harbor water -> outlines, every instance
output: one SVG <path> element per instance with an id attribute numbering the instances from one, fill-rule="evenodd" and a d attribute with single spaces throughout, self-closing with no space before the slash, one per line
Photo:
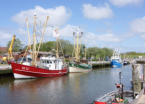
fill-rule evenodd
<path id="1" fill-rule="evenodd" d="M 0 104 L 89 104 L 93 102 L 96 98 L 103 96 L 103 95 L 116 89 L 115 87 L 115 83 L 119 83 L 119 72 L 122 72 L 122 81 L 124 85 L 125 89 L 130 90 L 131 88 L 132 71 L 131 65 L 126 65 L 128 66 L 124 66 L 121 68 L 107 68 L 95 69 L 92 71 L 88 73 L 71 73 L 67 75 L 61 77 L 49 78 L 28 79 L 22 80 L 23 79 L 15 80 L 14 80 L 12 76 L 6 77 L 0 77 Z"/>

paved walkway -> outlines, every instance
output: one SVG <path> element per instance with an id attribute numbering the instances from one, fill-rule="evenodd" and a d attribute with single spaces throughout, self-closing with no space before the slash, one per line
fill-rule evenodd
<path id="1" fill-rule="evenodd" d="M 136 103 L 137 104 L 145 104 L 145 94 L 143 95 L 141 95 Z"/>
<path id="2" fill-rule="evenodd" d="M 145 94 L 142 93 L 144 93 L 144 89 L 143 89 L 138 96 L 138 98 L 137 98 L 133 101 L 134 102 L 130 104 L 145 104 Z"/>
<path id="3" fill-rule="evenodd" d="M 0 70 L 11 69 L 11 66 L 9 65 L 0 65 Z"/>
<path id="4" fill-rule="evenodd" d="M 145 104 L 145 95 L 142 95 L 138 100 L 136 104 Z"/>

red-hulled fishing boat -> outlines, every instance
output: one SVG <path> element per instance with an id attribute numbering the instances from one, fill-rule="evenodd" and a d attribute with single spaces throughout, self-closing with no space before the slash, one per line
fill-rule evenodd
<path id="1" fill-rule="evenodd" d="M 22 64 L 14 62 L 11 62 L 11 64 L 13 72 L 15 78 L 30 78 L 45 77 L 56 77 L 64 75 L 68 73 L 68 69 L 67 68 L 63 63 L 61 59 L 57 59 L 53 57 L 43 57 L 42 59 L 41 57 L 40 64 L 37 66 L 31 66 L 30 63 L 26 62 L 23 62 Z"/>
<path id="2" fill-rule="evenodd" d="M 65 63 L 63 59 L 59 57 L 58 44 L 59 44 L 58 39 L 59 34 L 58 33 L 57 29 L 55 29 L 54 34 L 56 38 L 56 56 L 46 56 L 40 57 L 38 60 L 38 55 L 42 41 L 43 40 L 45 31 L 47 26 L 48 16 L 47 17 L 46 21 L 43 26 L 44 26 L 44 31 L 43 29 L 41 36 L 42 34 L 39 44 L 38 42 L 38 47 L 36 47 L 36 15 L 35 14 L 34 18 L 33 39 L 33 45 L 31 45 L 30 41 L 29 30 L 28 33 L 28 38 L 29 42 L 28 47 L 27 47 L 25 52 L 21 58 L 16 62 L 17 61 L 11 61 L 10 63 L 12 67 L 13 73 L 15 78 L 29 78 L 46 77 L 55 77 L 64 75 L 68 73 L 67 65 Z M 11 54 L 13 44 L 15 39 L 15 37 L 14 36 L 11 42 L 10 48 L 10 52 Z M 29 58 L 28 55 L 28 50 L 31 50 L 30 53 Z M 27 20 L 27 27 L 29 27 L 28 22 Z M 32 46 L 32 49 L 31 48 Z"/>

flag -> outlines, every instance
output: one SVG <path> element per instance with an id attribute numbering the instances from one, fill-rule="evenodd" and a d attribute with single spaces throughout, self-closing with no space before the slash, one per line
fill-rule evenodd
<path id="1" fill-rule="evenodd" d="M 58 31 L 58 29 L 55 29 L 53 32 L 53 36 L 56 38 L 58 38 L 60 35 Z"/>

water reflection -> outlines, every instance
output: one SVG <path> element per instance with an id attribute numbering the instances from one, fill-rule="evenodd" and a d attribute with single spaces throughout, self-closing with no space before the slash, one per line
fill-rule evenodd
<path id="1" fill-rule="evenodd" d="M 66 77 L 61 78 L 57 77 L 59 78 L 43 78 L 37 79 L 21 80 L 14 80 L 12 84 L 11 85 L 10 89 L 11 93 L 12 94 L 17 95 L 13 98 L 15 99 L 13 100 L 20 101 L 20 99 L 23 99 L 23 104 L 30 103 L 30 102 L 35 104 L 40 103 L 42 103 L 43 102 L 48 104 L 48 100 L 50 104 L 56 103 L 57 104 L 59 100 L 56 99 L 59 99 L 59 95 L 60 97 L 62 92 L 63 93 L 64 88 L 66 84 L 65 85 L 66 80 L 65 82 Z M 15 104 L 15 101 L 14 102 Z"/>
<path id="2" fill-rule="evenodd" d="M 69 76 L 69 81 L 70 87 L 72 90 L 73 95 L 78 96 L 80 96 L 80 76 L 85 74 L 87 73 L 70 73 Z"/>
<path id="3" fill-rule="evenodd" d="M 130 81 L 125 79 L 131 79 L 131 69 L 130 65 L 125 67 L 120 68 L 122 69 L 115 69 L 109 68 L 93 70 L 92 72 L 86 73 L 72 73 L 62 77 L 50 78 L 28 79 L 30 80 L 14 80 L 10 78 L 0 80 L 0 94 L 1 102 L 4 104 L 40 104 L 44 103 L 49 104 L 86 104 L 90 103 L 97 97 L 99 97 L 115 89 L 115 85 L 113 85 L 119 81 L 119 76 L 118 74 L 121 70 L 123 78 L 122 80 L 125 85 L 125 87 L 130 88 Z M 2 82 L 4 83 L 2 85 L 1 81 Z"/>

